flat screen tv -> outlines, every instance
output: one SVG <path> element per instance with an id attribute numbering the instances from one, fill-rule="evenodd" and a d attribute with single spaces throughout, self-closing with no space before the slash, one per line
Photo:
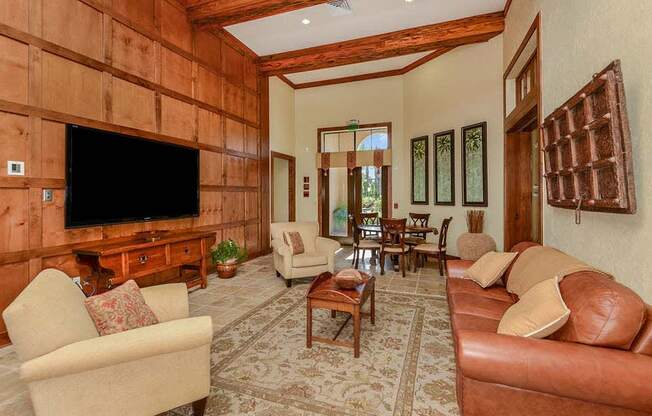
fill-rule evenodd
<path id="1" fill-rule="evenodd" d="M 66 173 L 65 228 L 72 228 L 108 224 L 199 216 L 199 150 L 191 148 L 74 125 L 67 125 L 66 140 Z"/>

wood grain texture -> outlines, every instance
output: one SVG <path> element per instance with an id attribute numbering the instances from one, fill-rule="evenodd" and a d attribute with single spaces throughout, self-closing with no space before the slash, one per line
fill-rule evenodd
<path id="1" fill-rule="evenodd" d="M 299 50 L 264 56 L 259 59 L 259 70 L 268 75 L 274 75 L 299 72 L 357 63 L 428 51 L 444 47 L 453 47 L 486 41 L 501 33 L 504 29 L 503 11 L 466 18 L 362 38 Z"/>
<path id="2" fill-rule="evenodd" d="M 244 114 L 244 92 L 242 88 L 229 82 L 225 80 L 223 83 L 223 98 L 222 96 L 224 110 L 232 114 L 234 114 L 242 118 Z"/>
<path id="3" fill-rule="evenodd" d="M 223 231 L 249 246 L 253 256 L 262 227 L 259 222 L 261 178 L 254 177 L 259 153 L 259 124 L 244 119 L 244 91 L 254 96 L 259 83 L 254 56 L 248 48 L 220 31 L 199 34 L 189 24 L 184 8 L 175 0 L 17 0 L 0 4 L 0 185 L 0 310 L 4 308 L 43 267 L 55 267 L 71 275 L 78 275 L 80 270 L 72 253 L 72 249 L 106 239 L 114 241 L 130 237 L 136 232 L 160 229 L 177 230 L 199 229 L 214 232 L 221 241 Z M 65 157 L 65 122 L 201 149 L 200 217 L 71 229 L 64 227 Z M 6 160 L 26 161 L 27 177 L 6 177 Z M 224 111 L 222 81 L 227 78 L 237 92 L 229 105 L 237 114 Z M 226 193 L 237 203 L 225 221 L 222 208 Z M 156 274 L 147 284 L 164 282 L 179 276 Z M 54 190 L 53 202 L 42 202 L 43 188 Z M 233 168 L 227 179 L 223 171 L 226 155 Z M 0 340 L 7 341 L 4 325 L 0 320 Z M 72 19 L 69 27 L 57 23 L 68 16 Z M 228 48 L 230 57 L 223 60 L 221 50 Z M 231 149 L 226 148 L 227 129 Z M 87 19 L 75 24 L 80 15 Z"/>
<path id="4" fill-rule="evenodd" d="M 218 28 L 287 12 L 326 3 L 328 0 L 232 0 L 228 1 L 214 0 L 192 6 L 188 8 L 189 19 L 197 26 L 207 28 Z"/>
<path id="5" fill-rule="evenodd" d="M 237 156 L 224 155 L 224 172 L 225 184 L 228 186 L 244 186 L 245 172 L 245 164 L 244 166 L 245 159 Z"/>

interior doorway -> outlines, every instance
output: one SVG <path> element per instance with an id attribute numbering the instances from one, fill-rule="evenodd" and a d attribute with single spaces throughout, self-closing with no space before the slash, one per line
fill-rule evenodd
<path id="1" fill-rule="evenodd" d="M 391 216 L 391 170 L 388 166 L 378 167 L 370 165 L 350 169 L 346 167 L 331 167 L 324 173 L 320 173 L 318 183 L 319 195 L 318 204 L 321 235 L 340 240 L 347 240 L 353 235 L 348 219 L 349 213 L 377 213 L 379 218 Z M 391 149 L 391 123 L 378 123 L 376 124 L 361 125 L 354 129 L 344 127 L 322 128 L 318 130 L 318 152 L 337 153 Z"/>
<path id="2" fill-rule="evenodd" d="M 523 241 L 531 241 L 541 243 L 543 239 L 541 183 L 542 172 L 541 144 L 539 130 L 541 123 L 541 99 L 539 25 L 540 20 L 537 16 L 504 74 L 505 135 L 504 150 L 504 247 L 507 251 L 517 243 Z"/>
<path id="3" fill-rule="evenodd" d="M 272 151 L 271 156 L 271 216 L 272 222 L 290 222 L 295 221 L 296 217 L 295 211 L 296 203 L 295 195 L 296 177 L 296 161 L 294 156 Z"/>

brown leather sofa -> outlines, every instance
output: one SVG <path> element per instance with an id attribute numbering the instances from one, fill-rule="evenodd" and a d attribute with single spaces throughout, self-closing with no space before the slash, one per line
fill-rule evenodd
<path id="1" fill-rule="evenodd" d="M 507 416 L 652 415 L 652 306 L 646 305 L 636 293 L 603 275 L 593 272 L 580 272 L 569 275 L 560 284 L 561 295 L 572 313 L 566 325 L 546 339 L 534 339 L 496 334 L 496 330 L 503 313 L 518 300 L 499 285 L 484 290 L 472 281 L 460 277 L 473 262 L 461 260 L 448 261 L 447 293 L 454 337 L 457 368 L 457 397 L 462 416 L 496 415 Z M 520 253 L 537 244 L 526 242 L 515 245 L 512 251 Z M 511 267 L 503 278 L 505 283 L 510 277 Z"/>

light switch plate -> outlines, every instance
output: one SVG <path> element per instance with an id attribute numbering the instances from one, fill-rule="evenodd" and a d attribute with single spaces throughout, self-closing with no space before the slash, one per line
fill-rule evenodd
<path id="1" fill-rule="evenodd" d="M 10 176 L 24 176 L 25 174 L 25 162 L 23 161 L 7 161 L 7 175 Z"/>
<path id="2" fill-rule="evenodd" d="M 43 189 L 43 196 L 42 198 L 43 202 L 52 202 L 53 200 L 53 193 L 52 189 Z"/>

